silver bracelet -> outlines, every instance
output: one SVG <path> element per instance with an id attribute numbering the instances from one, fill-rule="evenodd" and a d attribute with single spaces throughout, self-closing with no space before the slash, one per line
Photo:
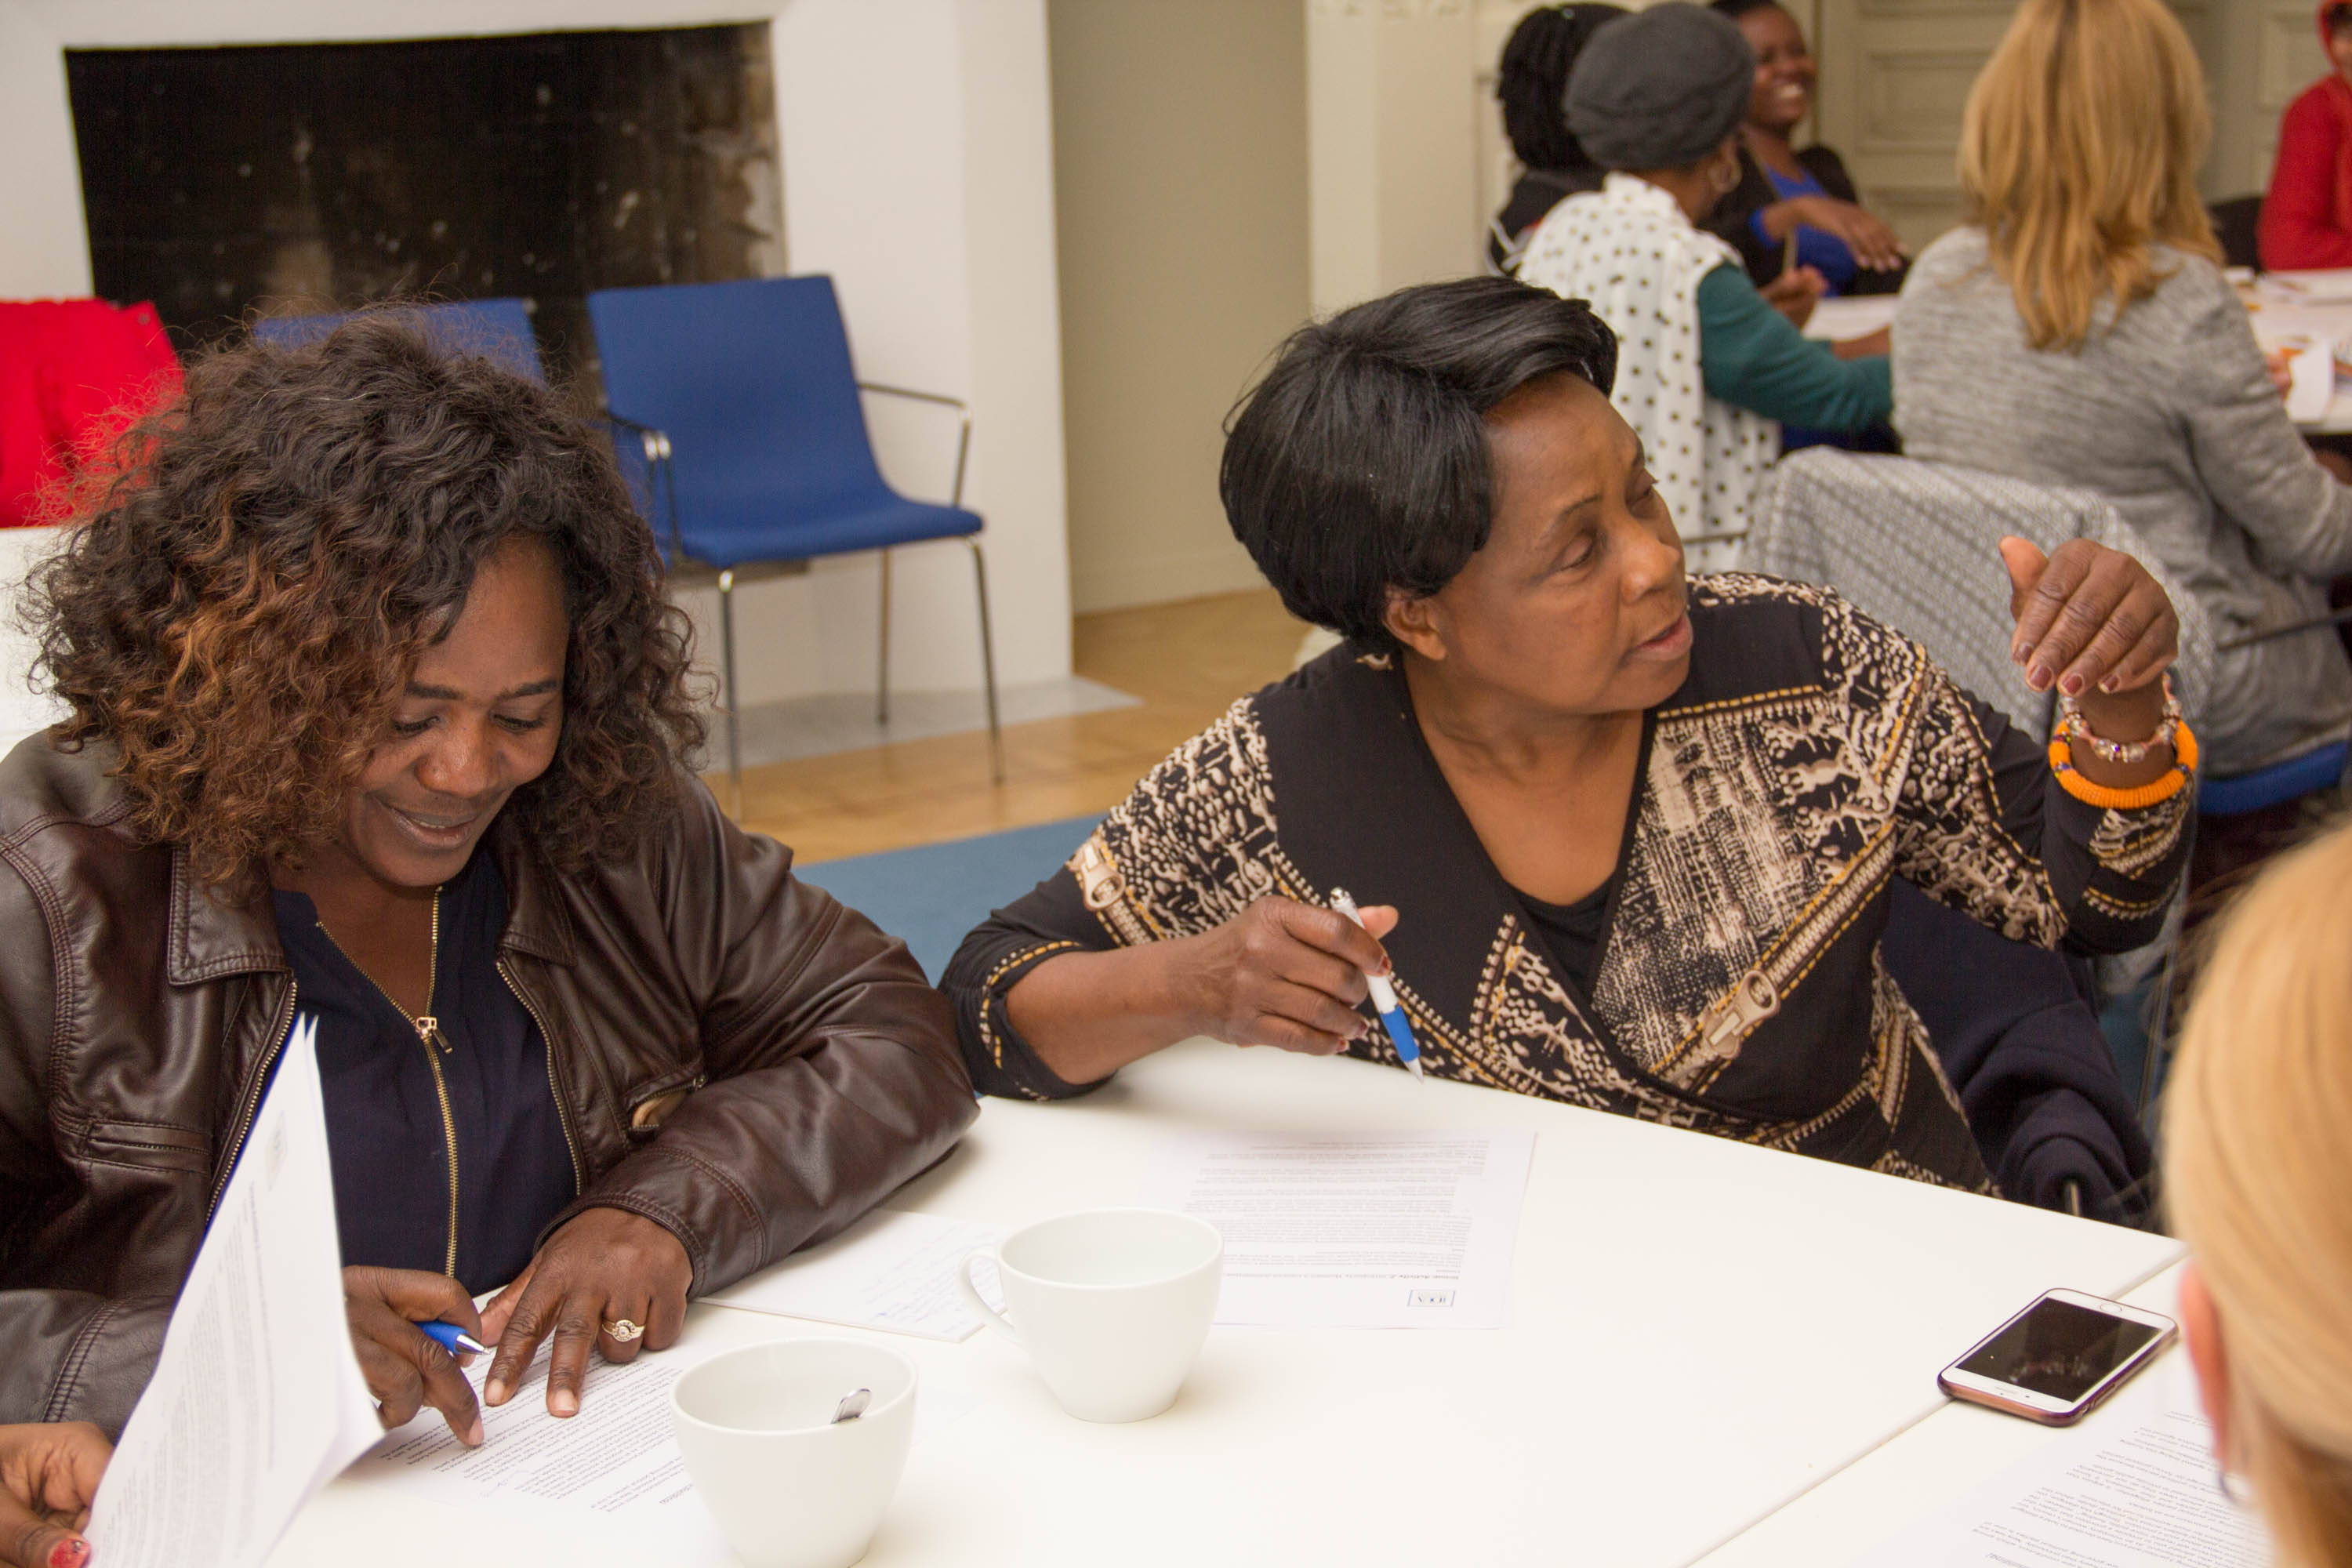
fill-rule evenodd
<path id="1" fill-rule="evenodd" d="M 2118 742 L 2094 734 L 2086 724 L 2075 698 L 2060 694 L 2061 729 L 2105 763 L 2127 766 L 2142 763 L 2155 750 L 2174 745 L 2183 712 L 2168 672 L 2163 678 L 2165 702 L 2158 727 L 2148 738 L 2140 742 Z"/>

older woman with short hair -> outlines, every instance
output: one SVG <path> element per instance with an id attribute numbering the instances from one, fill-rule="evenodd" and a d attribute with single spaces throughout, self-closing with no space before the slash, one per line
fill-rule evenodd
<path id="1" fill-rule="evenodd" d="M 1978 1191 L 1994 1184 L 1918 1022 L 1876 951 L 1898 876 L 2008 936 L 2102 952 L 2134 947 L 2157 931 L 2182 858 L 2193 742 L 2168 715 L 2160 678 L 2178 628 L 2161 590 L 2130 559 L 2078 541 L 2048 561 L 2021 541 L 2007 546 L 2029 678 L 2066 692 L 2086 736 L 2046 752 L 1953 683 L 1917 647 L 1821 591 L 1745 575 L 1685 577 L 1682 546 L 1641 442 L 1609 401 L 1616 343 L 1591 310 L 1542 290 L 1490 278 L 1406 289 L 1297 332 L 1231 424 L 1221 487 L 1231 524 L 1294 613 L 1342 633 L 1342 646 L 1234 707 L 1144 779 L 1052 879 L 969 935 L 945 976 L 974 1078 L 988 1091 L 1050 1100 L 1082 1092 L 1127 1064 L 1188 1036 L 1397 1060 L 1360 1011 L 1368 973 L 1392 971 L 1428 1072 Z M 1366 900 L 1361 929 L 1329 907 L 1342 887 Z M 2115 1184 L 2083 1153 L 2082 1178 L 2100 1195 Z"/>
<path id="2" fill-rule="evenodd" d="M 698 742 L 685 628 L 601 433 L 569 415 L 551 391 L 376 318 L 297 350 L 237 349 L 195 365 L 181 401 L 131 437 L 117 476 L 87 499 L 69 544 L 34 580 L 44 670 L 71 715 L 0 764 L 0 1420 L 79 1417 L 119 1427 L 148 1379 L 169 1311 L 299 1013 L 315 1018 L 351 1332 L 388 1425 L 434 1405 L 465 1442 L 482 1436 L 475 1396 L 454 1360 L 415 1325 L 441 1318 L 497 1342 L 484 1392 L 493 1404 L 515 1394 L 544 1342 L 548 1409 L 573 1414 L 592 1353 L 621 1362 L 677 1337 L 688 1302 L 845 1225 L 946 1149 L 973 1115 L 947 1010 L 900 944 L 790 874 L 790 852 L 729 822 L 685 763 Z"/>

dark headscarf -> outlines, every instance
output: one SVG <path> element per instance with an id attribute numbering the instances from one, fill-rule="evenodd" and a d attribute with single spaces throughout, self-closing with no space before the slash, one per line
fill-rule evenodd
<path id="1" fill-rule="evenodd" d="M 1567 86 L 1565 105 L 1568 125 L 1594 161 L 1611 170 L 1673 169 L 1688 166 L 1714 152 L 1744 120 L 1752 94 L 1756 65 L 1753 51 L 1737 25 L 1715 12 L 1678 0 L 1670 0 L 1602 26 L 1580 54 Z"/>

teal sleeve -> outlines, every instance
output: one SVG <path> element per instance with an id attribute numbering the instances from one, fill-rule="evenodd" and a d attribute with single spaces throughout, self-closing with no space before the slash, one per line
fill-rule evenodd
<path id="1" fill-rule="evenodd" d="M 1840 361 L 1826 343 L 1807 339 L 1762 297 L 1742 268 L 1728 262 L 1706 274 L 1696 289 L 1703 382 L 1708 395 L 1786 424 L 1824 431 L 1856 432 L 1890 416 L 1893 405 L 1889 361 L 1885 355 Z"/>

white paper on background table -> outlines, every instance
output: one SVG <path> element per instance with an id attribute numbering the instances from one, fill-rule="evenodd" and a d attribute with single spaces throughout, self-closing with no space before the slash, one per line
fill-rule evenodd
<path id="1" fill-rule="evenodd" d="M 1535 1135 L 1532 1131 L 1433 1132 L 1290 1133 L 1201 1131 L 1165 1139 L 1152 1151 L 1139 1201 L 1198 1216 L 1215 1226 L 1224 1237 L 1223 1282 L 1216 1321 L 1259 1326 L 1492 1329 L 1510 1326 L 1515 1244 Z"/>
<path id="2" fill-rule="evenodd" d="M 2266 355 L 2285 353 L 2291 384 L 2284 398 L 2290 420 L 2301 425 L 2314 425 L 2326 417 L 2336 392 L 2339 349 L 2334 339 L 2311 331 L 2275 332 L 2258 321 L 2256 335 L 2258 345 Z"/>
<path id="3" fill-rule="evenodd" d="M 1855 1561 L 1854 1568 L 2262 1568 L 2272 1561 L 2268 1541 L 2256 1517 L 2221 1491 L 2210 1439 L 2187 1357 L 2175 1353 L 2142 1375 L 2086 1426 L 2051 1441 L 1943 1510 Z"/>
<path id="4" fill-rule="evenodd" d="M 1843 341 L 1862 337 L 1892 325 L 1895 311 L 1896 297 L 1891 294 L 1830 298 L 1817 302 L 1801 331 L 1805 337 L 1818 341 Z"/>
<path id="5" fill-rule="evenodd" d="M 881 1210 L 845 1232 L 707 1299 L 717 1305 L 951 1342 L 966 1340 L 982 1326 L 963 1302 L 955 1286 L 955 1269 L 968 1253 L 1003 1239 L 1002 1227 L 915 1212 Z"/>
<path id="6" fill-rule="evenodd" d="M 96 1500 L 89 1533 L 95 1560 L 112 1568 L 193 1568 L 250 1563 L 264 1558 L 305 1501 L 379 1437 L 381 1429 L 348 1335 L 325 1120 L 314 1048 L 315 1022 L 305 1016 L 295 1025 L 173 1314 L 155 1371 L 123 1432 Z"/>
<path id="7" fill-rule="evenodd" d="M 2260 275 L 2255 284 L 2258 294 L 2290 303 L 2314 306 L 2352 304 L 2352 269 L 2273 271 Z"/>

